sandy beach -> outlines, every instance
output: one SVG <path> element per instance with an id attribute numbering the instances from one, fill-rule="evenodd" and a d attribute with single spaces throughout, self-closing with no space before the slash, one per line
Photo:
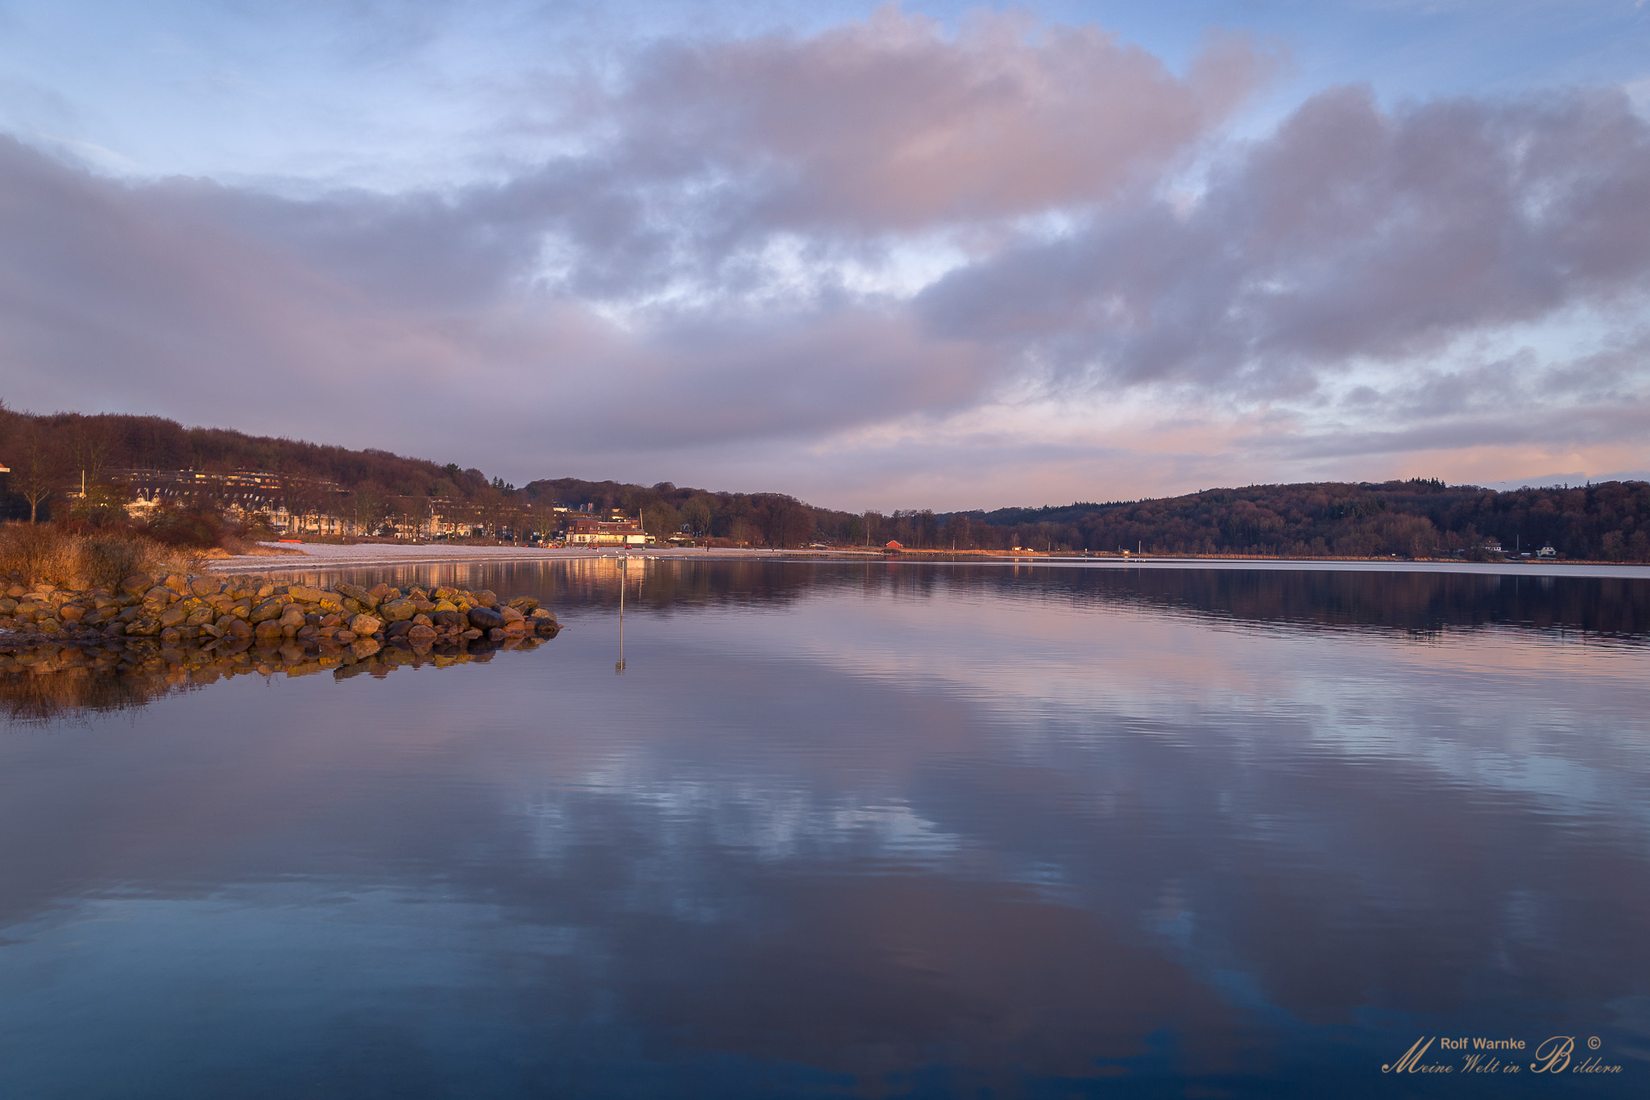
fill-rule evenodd
<path id="1" fill-rule="evenodd" d="M 1553 575 L 1650 579 L 1650 566 L 1591 562 L 1527 562 L 1398 561 L 1381 559 L 1298 559 L 1161 557 L 1110 558 L 1051 555 L 935 555 L 916 552 L 897 560 L 1002 566 L 1099 567 L 1125 569 L 1305 570 L 1310 571 L 1442 572 L 1490 575 Z M 576 560 L 626 556 L 619 548 L 542 548 L 446 544 L 363 543 L 350 545 L 319 543 L 260 543 L 267 551 L 211 561 L 208 570 L 219 573 L 273 573 L 347 567 L 481 562 Z M 630 558 L 700 560 L 755 558 L 885 560 L 880 552 L 857 549 L 811 550 L 751 548 L 652 548 L 629 551 Z"/>
<path id="2" fill-rule="evenodd" d="M 445 563 L 454 562 L 498 562 L 588 559 L 622 556 L 624 552 L 614 548 L 541 548 L 502 546 L 477 546 L 439 543 L 427 544 L 367 543 L 348 545 L 321 543 L 290 544 L 260 543 L 268 551 L 215 560 L 208 566 L 213 572 L 260 573 L 340 567 Z M 816 551 L 806 552 L 759 549 L 719 549 L 712 551 L 666 548 L 630 552 L 630 556 L 651 558 L 764 557 L 805 553 L 820 557 L 828 552 Z"/>

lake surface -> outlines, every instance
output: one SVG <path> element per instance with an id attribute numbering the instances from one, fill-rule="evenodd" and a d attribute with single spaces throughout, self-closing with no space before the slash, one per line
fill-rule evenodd
<path id="1" fill-rule="evenodd" d="M 96 707 L 17 705 L 0 723 L 0 1097 L 502 1097 L 1650 1095 L 1650 579 L 1400 571 L 665 561 L 633 563 L 622 575 L 612 559 L 341 571 L 308 579 L 454 583 L 540 597 L 568 628 L 537 650 L 353 678 L 260 676 L 84 694 Z M 1422 1037 L 1524 1040 L 1521 1075 L 1445 1081 L 1381 1073 Z M 1536 1045 L 1558 1034 L 1620 1074 L 1531 1074 Z M 1432 1046 L 1424 1060 L 1459 1067 L 1463 1053 Z"/>

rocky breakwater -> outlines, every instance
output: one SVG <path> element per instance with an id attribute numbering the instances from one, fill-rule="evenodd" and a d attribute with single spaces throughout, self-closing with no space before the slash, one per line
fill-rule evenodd
<path id="1" fill-rule="evenodd" d="M 161 578 L 135 574 L 114 589 L 66 590 L 47 585 L 28 586 L 13 577 L 0 590 L 0 651 L 23 651 L 47 642 L 107 645 L 128 643 L 172 652 L 204 647 L 217 651 L 293 647 L 315 653 L 349 652 L 360 659 L 390 645 L 420 650 L 494 648 L 524 639 L 554 637 L 560 628 L 555 616 L 530 596 L 501 601 L 494 593 L 445 587 L 400 589 L 381 584 L 370 588 L 341 583 L 329 588 L 275 582 L 265 577 L 169 576 Z"/>

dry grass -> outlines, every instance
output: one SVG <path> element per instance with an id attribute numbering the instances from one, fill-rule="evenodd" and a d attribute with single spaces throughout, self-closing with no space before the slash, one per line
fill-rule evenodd
<path id="1" fill-rule="evenodd" d="M 140 573 L 159 575 L 200 571 L 200 555 L 178 550 L 132 533 L 97 533 L 85 535 L 68 532 L 50 524 L 11 523 L 0 526 L 0 574 L 18 574 L 24 584 L 46 583 L 69 589 L 114 588 L 126 577 Z"/>

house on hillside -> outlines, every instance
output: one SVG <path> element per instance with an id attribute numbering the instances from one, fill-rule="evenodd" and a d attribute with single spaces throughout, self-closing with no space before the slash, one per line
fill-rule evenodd
<path id="1" fill-rule="evenodd" d="M 883 548 L 885 553 L 890 554 L 897 554 L 903 552 L 904 548 L 902 544 L 896 540 L 889 540 Z"/>

